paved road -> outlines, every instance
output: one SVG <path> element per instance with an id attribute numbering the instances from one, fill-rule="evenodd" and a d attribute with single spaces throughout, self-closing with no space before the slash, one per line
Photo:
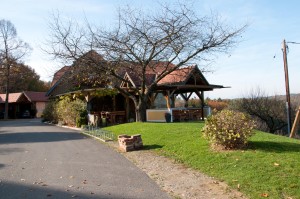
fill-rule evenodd
<path id="1" fill-rule="evenodd" d="M 112 198 L 116 199 L 127 198 L 136 198 L 140 199 L 147 198 L 170 198 L 167 194 L 161 191 L 157 185 L 145 174 L 125 158 L 104 144 L 90 138 L 84 136 L 73 130 L 43 124 L 38 120 L 29 120 L 0 121 L 0 199 L 7 199 L 30 198 L 34 199 L 47 198 L 57 198 L 61 199 L 68 198 Z"/>

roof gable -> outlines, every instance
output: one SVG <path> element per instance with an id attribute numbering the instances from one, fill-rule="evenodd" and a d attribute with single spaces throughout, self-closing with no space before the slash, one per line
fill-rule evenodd
<path id="1" fill-rule="evenodd" d="M 70 70 L 72 68 L 69 66 L 65 66 L 61 68 L 56 72 L 55 73 L 53 77 L 53 79 L 51 83 L 51 87 L 54 86 L 65 73 L 65 72 Z"/>
<path id="2" fill-rule="evenodd" d="M 134 88 L 136 87 L 135 84 L 130 76 L 129 76 L 127 72 L 126 72 L 124 76 L 124 80 L 126 81 L 122 81 L 120 87 L 123 88 L 127 88 L 134 87 Z"/>
<path id="3" fill-rule="evenodd" d="M 18 102 L 19 99 L 23 93 L 10 93 L 9 95 L 8 102 L 10 103 L 14 103 Z M 5 103 L 6 95 L 7 94 L 0 94 L 0 103 Z"/>
<path id="4" fill-rule="evenodd" d="M 180 85 L 209 85 L 208 81 L 205 78 L 197 66 L 190 66 L 192 67 L 187 67 L 179 69 L 176 70 L 167 75 L 158 82 L 158 85 L 164 85 L 168 84 L 175 85 L 173 84 Z"/>
<path id="5" fill-rule="evenodd" d="M 44 92 L 39 92 L 27 91 L 23 91 L 25 92 L 14 93 L 10 93 L 9 96 L 8 102 L 11 103 L 28 102 L 43 102 L 48 101 L 48 97 L 45 96 L 46 93 Z M 0 103 L 5 103 L 6 95 L 7 94 L 0 94 Z"/>
<path id="6" fill-rule="evenodd" d="M 46 92 L 37 92 L 29 91 L 25 91 L 23 92 L 28 99 L 32 102 L 44 102 L 48 101 L 48 97 L 46 96 Z"/>

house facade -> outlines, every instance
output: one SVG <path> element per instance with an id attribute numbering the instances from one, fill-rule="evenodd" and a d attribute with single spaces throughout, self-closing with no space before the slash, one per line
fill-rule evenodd
<path id="1" fill-rule="evenodd" d="M 52 86 L 46 95 L 51 98 L 67 95 L 74 97 L 81 97 L 86 100 L 89 114 L 97 116 L 99 118 L 108 118 L 113 123 L 136 121 L 136 112 L 133 100 L 125 94 L 119 92 L 111 86 L 110 82 L 102 82 L 97 87 L 87 86 L 76 89 L 76 83 L 78 80 L 70 75 L 76 65 L 62 68 L 55 73 L 53 79 Z M 177 97 L 184 99 L 187 103 L 191 96 L 196 96 L 202 101 L 202 106 L 194 118 L 203 119 L 204 97 L 204 92 L 211 91 L 215 89 L 224 88 L 222 85 L 210 85 L 197 66 L 184 67 L 175 70 L 165 76 L 158 81 L 156 79 L 159 73 L 165 70 L 165 67 L 172 67 L 175 65 L 162 62 L 155 62 L 150 69 L 146 71 L 146 86 L 150 85 L 155 81 L 157 81 L 155 88 L 151 93 L 147 105 L 147 109 L 164 109 L 159 115 L 161 116 L 171 109 L 180 108 L 175 106 L 175 101 Z M 122 80 L 118 82 L 118 86 L 128 92 L 133 92 L 141 87 L 141 80 L 138 73 L 134 70 L 125 70 L 125 69 L 120 72 L 122 76 Z M 177 120 L 176 111 L 174 111 L 174 121 L 183 121 L 180 117 Z M 97 79 L 97 76 L 89 75 Z M 151 116 L 155 117 L 155 113 L 150 115 L 153 115 Z M 103 60 L 101 57 L 97 60 Z M 187 107 L 181 107 L 186 109 Z"/>
<path id="2" fill-rule="evenodd" d="M 42 113 L 45 108 L 48 98 L 45 91 L 44 92 L 22 91 L 24 92 L 15 93 L 11 93 L 10 92 L 8 101 L 9 105 L 8 110 L 8 115 L 10 119 L 23 118 L 30 118 L 41 117 Z M 5 108 L 5 104 L 6 94 L 0 94 L 0 109 L 1 115 L 3 115 Z"/>

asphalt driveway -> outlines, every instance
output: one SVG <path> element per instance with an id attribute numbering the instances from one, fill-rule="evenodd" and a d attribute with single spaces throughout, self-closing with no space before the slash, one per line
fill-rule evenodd
<path id="1" fill-rule="evenodd" d="M 34 199 L 39 198 L 113 198 L 117 199 L 126 198 L 136 199 L 170 198 L 167 194 L 159 189 L 158 185 L 153 182 L 148 176 L 121 155 L 104 144 L 90 138 L 88 138 L 75 131 L 41 123 L 40 120 L 34 119 L 24 120 L 0 121 L 0 199 L 30 198 Z"/>

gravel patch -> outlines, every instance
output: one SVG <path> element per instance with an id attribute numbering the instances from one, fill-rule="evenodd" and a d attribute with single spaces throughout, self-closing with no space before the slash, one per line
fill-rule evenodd
<path id="1" fill-rule="evenodd" d="M 118 148 L 118 142 L 110 142 L 109 145 L 124 155 L 128 159 L 141 169 L 160 186 L 162 190 L 166 191 L 170 196 L 177 199 L 181 198 L 182 199 L 230 199 L 237 198 L 246 199 L 246 197 L 241 193 L 239 191 L 230 189 L 224 182 L 221 182 L 211 177 L 205 175 L 193 169 L 187 167 L 182 164 L 175 162 L 167 157 L 161 156 L 152 151 L 144 150 L 134 151 L 125 153 L 120 151 Z"/>

